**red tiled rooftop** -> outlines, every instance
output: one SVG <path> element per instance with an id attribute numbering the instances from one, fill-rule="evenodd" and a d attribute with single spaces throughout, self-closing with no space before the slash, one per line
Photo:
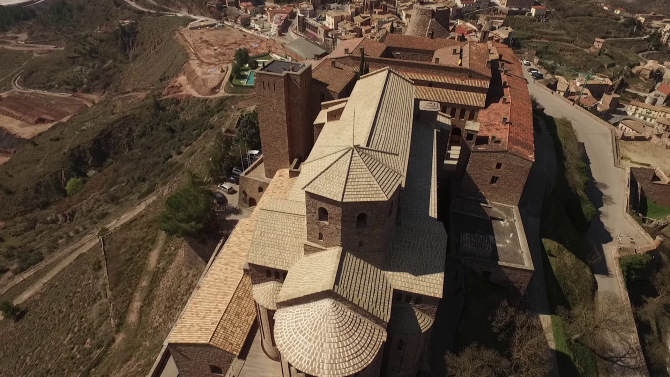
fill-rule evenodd
<path id="1" fill-rule="evenodd" d="M 657 90 L 662 93 L 666 95 L 670 95 L 670 85 L 665 84 L 661 84 L 658 88 Z"/>
<path id="2" fill-rule="evenodd" d="M 356 74 L 354 69 L 341 63 L 337 63 L 333 60 L 327 59 L 323 59 L 313 71 L 312 77 L 316 80 L 327 84 L 328 90 L 338 93 L 344 89 L 354 78 Z"/>
<path id="3" fill-rule="evenodd" d="M 525 79 L 513 76 L 506 76 L 510 90 L 510 99 L 511 103 L 510 110 L 510 126 L 508 146 L 509 151 L 523 158 L 531 161 L 535 161 L 534 151 L 533 116 L 531 98 L 527 87 L 527 83 Z"/>
<path id="4" fill-rule="evenodd" d="M 460 46 L 464 43 L 451 39 L 447 39 L 439 38 L 433 39 L 426 37 L 397 34 L 387 34 L 382 43 L 389 47 L 396 48 L 401 48 L 421 50 L 435 51 L 441 48 L 451 46 Z"/>

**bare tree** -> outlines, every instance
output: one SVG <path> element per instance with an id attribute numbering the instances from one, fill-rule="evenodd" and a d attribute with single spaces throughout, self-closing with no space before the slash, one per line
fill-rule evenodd
<path id="1" fill-rule="evenodd" d="M 511 363 L 496 351 L 473 342 L 459 354 L 448 353 L 445 358 L 447 366 L 447 377 L 498 377 L 509 376 L 511 369 Z"/>
<path id="2" fill-rule="evenodd" d="M 561 308 L 559 314 L 567 324 L 567 330 L 571 342 L 578 342 L 592 351 L 596 355 L 603 366 L 615 374 L 622 373 L 621 370 L 640 370 L 644 368 L 643 359 L 636 344 L 632 342 L 632 331 L 634 324 L 625 314 L 628 309 L 614 292 L 601 292 L 594 303 L 580 305 L 569 311 Z"/>
<path id="3" fill-rule="evenodd" d="M 537 315 L 510 306 L 507 302 L 503 301 L 492 319 L 493 331 L 498 335 L 500 340 L 509 341 L 508 353 L 512 364 L 514 377 L 544 377 L 551 369 L 549 361 L 551 355 L 543 329 Z"/>

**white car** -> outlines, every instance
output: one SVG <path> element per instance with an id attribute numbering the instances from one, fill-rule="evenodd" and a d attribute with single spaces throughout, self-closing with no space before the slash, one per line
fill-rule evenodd
<path id="1" fill-rule="evenodd" d="M 524 60 L 522 61 L 523 65 L 528 66 L 532 65 L 531 64 L 528 60 Z"/>

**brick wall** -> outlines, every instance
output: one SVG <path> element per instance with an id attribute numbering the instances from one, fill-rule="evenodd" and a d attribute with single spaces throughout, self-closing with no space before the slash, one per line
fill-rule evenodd
<path id="1" fill-rule="evenodd" d="M 513 302 L 520 300 L 523 295 L 532 276 L 534 270 L 525 269 L 521 267 L 516 267 L 501 265 L 493 261 L 489 261 L 466 258 L 462 258 L 464 265 L 471 268 L 481 275 L 485 272 L 490 272 L 488 280 L 504 287 L 512 294 L 511 298 Z"/>
<path id="2" fill-rule="evenodd" d="M 494 152 L 472 151 L 466 171 L 461 184 L 463 192 L 474 197 L 480 196 L 489 201 L 511 205 L 518 205 L 524 187 L 533 162 L 521 158 L 506 151 Z M 497 177 L 497 181 L 494 182 L 493 177 Z M 497 164 L 501 164 L 499 170 Z"/>
<path id="3" fill-rule="evenodd" d="M 306 158 L 313 145 L 313 131 L 312 124 L 316 116 L 314 109 L 311 90 L 311 65 L 296 73 L 289 73 L 277 74 L 261 71 L 257 71 L 255 87 L 259 125 L 263 147 L 266 177 L 273 177 L 278 169 L 288 168 L 295 158 Z"/>
<path id="4" fill-rule="evenodd" d="M 169 344 L 168 347 L 178 369 L 180 377 L 210 377 L 215 376 L 210 369 L 210 365 L 220 367 L 224 375 L 229 368 L 236 356 L 213 346 L 208 344 Z"/>

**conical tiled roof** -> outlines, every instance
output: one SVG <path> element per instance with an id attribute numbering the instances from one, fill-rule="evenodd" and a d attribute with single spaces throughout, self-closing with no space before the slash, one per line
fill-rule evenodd
<path id="1" fill-rule="evenodd" d="M 275 310 L 277 309 L 277 297 L 282 287 L 282 283 L 274 280 L 254 285 L 253 284 L 252 290 L 252 294 L 255 301 L 266 309 Z"/>
<path id="2" fill-rule="evenodd" d="M 386 339 L 386 330 L 332 299 L 324 299 L 315 302 L 279 309 L 275 314 L 275 338 L 277 346 L 283 357 L 293 366 L 301 371 L 312 375 L 326 377 L 336 377 L 353 375 L 369 365 L 376 357 Z"/>

